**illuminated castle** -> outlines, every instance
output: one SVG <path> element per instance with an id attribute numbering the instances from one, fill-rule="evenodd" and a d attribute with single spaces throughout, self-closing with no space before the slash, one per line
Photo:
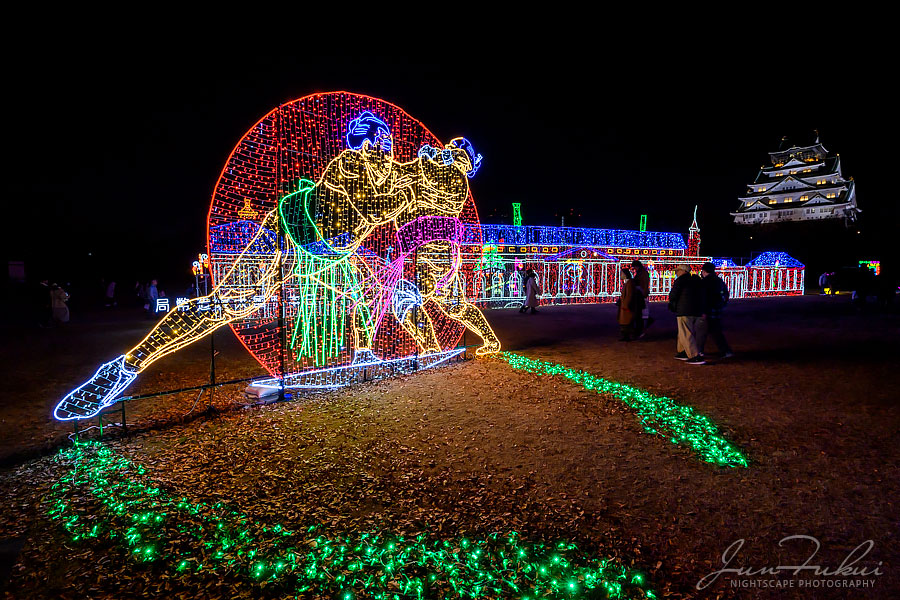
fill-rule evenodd
<path id="1" fill-rule="evenodd" d="M 747 195 L 740 197 L 740 205 L 736 212 L 731 213 L 737 224 L 746 225 L 792 221 L 806 221 L 842 218 L 853 222 L 860 211 L 856 206 L 855 181 L 842 178 L 840 155 L 829 156 L 817 135 L 815 143 L 810 146 L 801 147 L 793 146 L 787 149 L 769 153 L 772 166 L 761 168 L 754 182 L 748 186 Z"/>

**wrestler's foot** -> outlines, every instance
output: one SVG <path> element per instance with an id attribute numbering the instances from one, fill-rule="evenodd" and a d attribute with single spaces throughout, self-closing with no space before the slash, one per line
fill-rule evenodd
<path id="1" fill-rule="evenodd" d="M 54 417 L 59 420 L 85 419 L 96 415 L 104 408 L 113 404 L 122 391 L 137 377 L 137 371 L 125 365 L 125 355 L 122 355 L 102 365 L 90 380 L 66 395 L 54 410 Z"/>
<path id="2" fill-rule="evenodd" d="M 367 364 L 376 363 L 382 361 L 369 349 L 361 349 L 356 351 L 353 359 L 352 364 Z"/>
<path id="3" fill-rule="evenodd" d="M 499 340 L 493 339 L 485 342 L 481 347 L 476 350 L 476 356 L 482 356 L 499 352 L 501 348 Z"/>

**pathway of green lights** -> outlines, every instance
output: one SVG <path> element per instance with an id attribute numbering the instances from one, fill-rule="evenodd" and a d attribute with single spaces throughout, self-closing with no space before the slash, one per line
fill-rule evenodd
<path id="1" fill-rule="evenodd" d="M 673 443 L 688 445 L 705 461 L 732 467 L 749 465 L 741 452 L 720 435 L 716 426 L 707 418 L 697 413 L 691 407 L 679 405 L 667 397 L 658 396 L 629 385 L 617 383 L 562 365 L 529 358 L 509 352 L 503 352 L 496 355 L 514 368 L 534 373 L 565 377 L 581 385 L 586 389 L 614 397 L 635 410 L 647 432 L 667 436 Z"/>
<path id="2" fill-rule="evenodd" d="M 518 598 L 525 599 L 598 597 L 623 598 L 656 598 L 653 592 L 645 588 L 642 575 L 607 560 L 593 559 L 579 552 L 574 544 L 562 542 L 553 545 L 527 544 L 516 533 L 479 540 L 436 541 L 422 535 L 412 538 L 371 533 L 357 533 L 339 536 L 315 526 L 291 531 L 279 524 L 272 526 L 261 524 L 223 504 L 190 503 L 187 498 L 174 498 L 153 483 L 143 468 L 96 442 L 85 442 L 59 453 L 57 460 L 72 468 L 53 486 L 48 498 L 50 515 L 72 535 L 74 542 L 94 539 L 122 544 L 137 561 L 159 563 L 181 574 L 187 582 L 212 574 L 247 576 L 260 585 L 276 585 L 286 593 L 302 594 L 306 592 L 348 600 L 355 598 L 393 599 L 416 598 Z M 81 506 L 86 495 L 100 501 L 101 510 Z"/>

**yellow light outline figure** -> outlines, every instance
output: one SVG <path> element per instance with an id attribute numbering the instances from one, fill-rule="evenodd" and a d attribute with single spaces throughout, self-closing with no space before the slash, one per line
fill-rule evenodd
<path id="1" fill-rule="evenodd" d="M 393 221 L 399 229 L 425 216 L 447 216 L 458 220 L 468 193 L 467 173 L 472 170 L 472 161 L 465 150 L 446 144 L 440 161 L 424 155 L 404 164 L 393 160 L 389 136 L 375 141 L 365 140 L 359 150 L 347 149 L 332 160 L 314 186 L 319 202 L 330 203 L 329 208 L 336 209 L 328 222 L 315 221 L 305 205 L 306 215 L 317 239 L 341 257 L 337 260 L 319 257 L 306 251 L 291 234 L 285 237 L 286 246 L 292 246 L 292 252 L 284 252 L 264 236 L 282 224 L 288 231 L 307 224 L 284 222 L 284 202 L 299 192 L 283 197 L 277 208 L 266 215 L 254 236 L 210 294 L 189 300 L 165 315 L 133 349 L 101 366 L 91 379 L 60 400 L 53 413 L 58 420 L 90 418 L 112 403 L 133 380 L 152 363 L 234 321 L 245 318 L 262 307 L 252 299 L 261 297 L 264 303 L 278 292 L 280 286 L 296 277 L 321 284 L 339 299 L 353 301 L 351 320 L 357 356 L 363 353 L 365 361 L 375 358 L 370 352 L 378 315 L 373 315 L 372 301 L 363 302 L 363 287 L 347 289 L 322 276 L 338 267 L 366 282 L 378 293 L 381 280 L 365 259 L 355 255 L 364 239 L 379 226 Z M 461 258 L 458 242 L 428 241 L 416 250 L 423 258 L 413 266 L 422 289 L 417 291 L 420 309 L 396 315 L 423 353 L 441 351 L 430 317 L 424 306 L 429 300 L 444 314 L 476 332 L 486 343 L 475 351 L 479 356 L 499 351 L 500 343 L 481 311 L 462 296 L 458 274 Z M 263 268 L 247 255 L 259 253 L 258 246 L 268 244 L 265 254 L 273 255 Z M 316 266 L 315 270 L 299 273 L 296 268 L 303 257 Z M 338 224 L 341 211 L 354 224 L 349 231 Z M 361 194 L 354 184 L 359 180 L 372 188 Z M 347 244 L 335 244 L 346 233 L 351 233 Z M 447 260 L 434 258 L 447 252 Z M 311 194 L 313 188 L 299 191 Z"/>

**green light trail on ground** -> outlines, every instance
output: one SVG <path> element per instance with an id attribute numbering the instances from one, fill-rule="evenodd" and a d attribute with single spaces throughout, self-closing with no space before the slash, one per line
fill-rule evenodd
<path id="1" fill-rule="evenodd" d="M 668 437 L 672 443 L 689 446 L 705 461 L 729 467 L 748 467 L 748 462 L 741 452 L 719 434 L 718 429 L 707 417 L 699 414 L 691 407 L 678 404 L 668 397 L 658 396 L 635 387 L 610 381 L 563 365 L 529 358 L 509 352 L 501 352 L 496 356 L 516 369 L 542 375 L 562 376 L 600 394 L 614 397 L 636 411 L 645 430 L 652 434 Z"/>
<path id="2" fill-rule="evenodd" d="M 523 542 L 517 534 L 487 536 L 484 540 L 457 539 L 452 541 L 371 533 L 337 535 L 318 526 L 290 530 L 279 523 L 273 526 L 259 523 L 223 504 L 192 503 L 186 498 L 176 498 L 154 484 L 144 469 L 97 442 L 83 442 L 60 452 L 56 460 L 70 468 L 53 486 L 46 500 L 51 518 L 60 522 L 77 543 L 92 540 L 116 543 L 126 548 L 135 561 L 155 563 L 179 573 L 187 584 L 211 577 L 236 576 L 259 586 L 276 585 L 287 594 L 311 593 L 349 600 L 356 598 L 393 599 L 418 598 L 514 598 L 523 600 L 593 598 L 656 598 L 640 573 L 611 560 L 590 558 L 570 543 L 543 544 Z"/>

